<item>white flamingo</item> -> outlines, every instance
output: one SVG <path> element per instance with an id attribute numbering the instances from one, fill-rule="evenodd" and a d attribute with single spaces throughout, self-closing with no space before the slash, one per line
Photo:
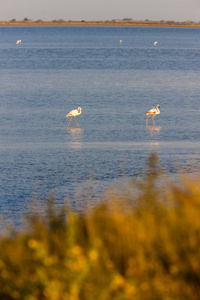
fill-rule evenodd
<path id="1" fill-rule="evenodd" d="M 77 125 L 78 128 L 79 126 L 76 120 L 76 116 L 81 114 L 81 109 L 79 106 L 78 109 L 73 110 L 69 112 L 66 116 L 67 117 L 71 117 L 68 124 L 68 127 L 71 127 L 69 126 L 72 118 L 73 116 L 75 119 L 75 121 Z"/>
<path id="2" fill-rule="evenodd" d="M 146 118 L 146 125 L 147 123 L 147 118 L 148 120 L 149 116 L 152 116 L 153 126 L 154 124 L 154 119 L 155 115 L 156 115 L 160 114 L 160 109 L 159 111 L 160 105 L 157 105 L 156 108 L 153 108 L 146 113 L 147 117 Z"/>
<path id="3" fill-rule="evenodd" d="M 21 40 L 17 40 L 16 44 L 21 44 Z"/>

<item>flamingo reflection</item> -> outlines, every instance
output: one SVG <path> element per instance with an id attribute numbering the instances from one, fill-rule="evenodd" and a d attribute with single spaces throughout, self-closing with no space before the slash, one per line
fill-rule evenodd
<path id="1" fill-rule="evenodd" d="M 70 128 L 70 126 L 67 130 L 68 134 L 69 132 L 69 137 L 67 143 L 68 147 L 75 149 L 79 149 L 82 148 L 82 138 L 84 130 L 85 129 L 77 128 L 79 127 L 74 128 Z"/>
<path id="2" fill-rule="evenodd" d="M 84 129 L 77 127 L 73 128 L 69 127 L 67 129 L 68 133 L 69 133 L 74 136 L 81 136 L 84 130 Z"/>
<path id="3" fill-rule="evenodd" d="M 150 126 L 146 125 L 146 129 L 150 132 L 154 132 L 159 133 L 162 127 L 155 127 L 154 125 Z"/>

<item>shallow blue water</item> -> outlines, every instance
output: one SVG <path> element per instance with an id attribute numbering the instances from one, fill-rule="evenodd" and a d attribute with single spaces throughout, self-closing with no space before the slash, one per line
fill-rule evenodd
<path id="1" fill-rule="evenodd" d="M 162 167 L 172 174 L 176 174 L 178 161 L 185 167 L 185 171 L 191 173 L 199 170 L 200 158 L 200 123 L 199 119 L 200 107 L 199 101 L 200 89 L 200 30 L 183 28 L 84 27 L 0 27 L 0 141 L 0 213 L 5 220 L 12 220 L 15 225 L 20 224 L 20 218 L 26 210 L 30 200 L 36 192 L 42 204 L 51 190 L 55 190 L 58 205 L 64 203 L 67 196 L 72 197 L 79 186 L 83 188 L 89 182 L 94 187 L 94 194 L 105 189 L 112 183 L 123 177 L 137 176 L 144 172 L 148 156 L 153 150 L 158 153 Z M 82 108 L 82 114 L 76 118 L 80 127 L 75 130 L 75 121 L 71 122 L 71 129 L 67 128 L 68 120 L 65 114 L 79 106 Z M 162 113 L 155 117 L 155 128 L 152 127 L 152 121 L 149 117 L 147 128 L 145 122 L 145 112 L 159 103 Z M 22 40 L 22 45 L 15 45 L 18 39 Z M 153 45 L 154 41 L 158 41 L 157 47 Z M 122 43 L 117 42 L 121 39 Z"/>

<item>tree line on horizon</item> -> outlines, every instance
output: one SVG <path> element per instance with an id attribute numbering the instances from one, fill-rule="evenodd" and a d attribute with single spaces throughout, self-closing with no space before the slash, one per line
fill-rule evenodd
<path id="1" fill-rule="evenodd" d="M 80 20 L 76 21 L 72 20 L 63 20 L 62 18 L 58 19 L 51 20 L 45 21 L 41 19 L 35 20 L 30 19 L 26 17 L 22 20 L 17 20 L 14 18 L 6 22 L 39 22 L 37 23 L 42 22 L 123 22 L 146 23 L 154 23 L 173 24 L 199 24 L 200 22 L 190 21 L 192 20 L 182 21 L 164 20 L 160 20 L 158 21 L 146 19 L 144 20 L 135 20 L 131 18 L 116 19 L 101 21 L 103 20 L 94 20 L 90 21 L 86 20 Z"/>

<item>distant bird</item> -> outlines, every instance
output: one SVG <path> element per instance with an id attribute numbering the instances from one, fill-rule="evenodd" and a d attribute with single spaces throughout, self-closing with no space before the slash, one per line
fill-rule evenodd
<path id="1" fill-rule="evenodd" d="M 147 123 L 147 119 L 150 117 L 148 116 L 152 116 L 153 126 L 154 124 L 154 119 L 155 115 L 160 114 L 160 109 L 159 111 L 160 105 L 157 105 L 156 108 L 153 108 L 146 113 L 147 117 L 146 118 L 146 125 Z"/>
<path id="2" fill-rule="evenodd" d="M 78 109 L 73 110 L 69 112 L 66 116 L 67 117 L 71 117 L 68 124 L 68 127 L 71 127 L 69 126 L 72 118 L 73 116 L 75 119 L 75 121 L 77 125 L 78 128 L 79 126 L 76 120 L 76 116 L 81 114 L 81 109 L 79 106 Z"/>
<path id="3" fill-rule="evenodd" d="M 122 40 L 117 41 L 119 42 L 120 45 L 122 42 Z"/>
<path id="4" fill-rule="evenodd" d="M 156 40 L 154 43 L 154 46 L 156 46 L 158 42 Z"/>
<path id="5" fill-rule="evenodd" d="M 21 44 L 21 40 L 17 40 L 16 44 Z"/>

